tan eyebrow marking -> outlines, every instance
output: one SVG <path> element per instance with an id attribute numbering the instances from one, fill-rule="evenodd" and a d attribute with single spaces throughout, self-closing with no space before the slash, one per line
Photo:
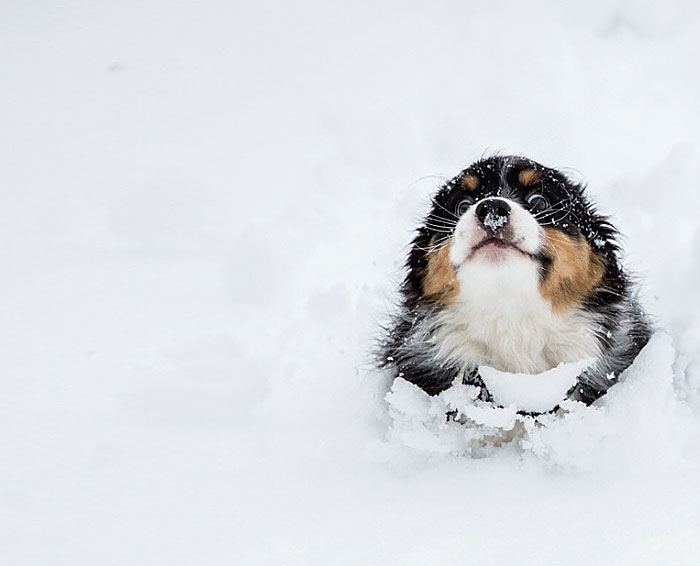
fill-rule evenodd
<path id="1" fill-rule="evenodd" d="M 479 184 L 479 179 L 475 176 L 470 174 L 466 174 L 460 179 L 460 183 L 463 188 L 470 191 L 474 191 L 478 188 Z"/>
<path id="2" fill-rule="evenodd" d="M 536 170 L 532 169 L 524 169 L 519 173 L 518 178 L 519 182 L 524 186 L 530 186 L 535 184 L 540 181 L 540 175 Z"/>

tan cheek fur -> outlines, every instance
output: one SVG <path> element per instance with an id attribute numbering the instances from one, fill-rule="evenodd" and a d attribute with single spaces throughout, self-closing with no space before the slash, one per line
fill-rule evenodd
<path id="1" fill-rule="evenodd" d="M 590 292 L 594 288 L 599 284 L 604 273 L 604 263 L 602 259 L 593 253 L 589 245 L 582 237 L 574 239 L 557 230 L 550 228 L 544 228 L 547 238 L 546 249 L 552 260 L 550 271 L 547 277 L 540 285 L 540 291 L 543 297 L 550 302 L 555 312 L 562 313 L 581 303 Z"/>
<path id="2" fill-rule="evenodd" d="M 458 297 L 458 283 L 455 271 L 449 259 L 450 243 L 448 242 L 436 250 L 430 252 L 428 262 L 423 280 L 423 293 L 425 298 L 446 304 L 453 302 Z"/>

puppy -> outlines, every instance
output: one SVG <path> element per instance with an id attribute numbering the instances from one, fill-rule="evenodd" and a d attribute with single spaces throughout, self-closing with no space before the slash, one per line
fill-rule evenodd
<path id="1" fill-rule="evenodd" d="M 651 333 L 649 321 L 636 299 L 635 286 L 621 265 L 617 229 L 589 202 L 582 185 L 574 183 L 561 172 L 518 156 L 494 156 L 474 163 L 439 189 L 426 218 L 415 234 L 405 266 L 407 272 L 400 289 L 401 302 L 381 343 L 379 364 L 434 395 L 450 387 L 456 379 L 482 387 L 482 399 L 490 399 L 477 370 L 483 364 L 508 372 L 539 373 L 563 363 L 592 357 L 597 361 L 582 374 L 568 397 L 589 404 L 604 394 L 647 342 Z"/>

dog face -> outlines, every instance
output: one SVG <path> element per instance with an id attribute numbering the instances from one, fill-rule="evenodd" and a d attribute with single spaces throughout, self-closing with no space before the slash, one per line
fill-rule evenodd
<path id="1" fill-rule="evenodd" d="M 421 289 L 423 298 L 446 305 L 461 302 L 494 300 L 488 295 L 521 296 L 536 289 L 539 297 L 548 303 L 553 311 L 562 314 L 583 305 L 594 289 L 602 283 L 609 260 L 616 249 L 612 226 L 595 212 L 586 199 L 582 189 L 559 172 L 523 158 L 493 157 L 476 163 L 444 186 L 435 197 L 432 208 L 418 235 L 423 241 L 424 264 Z"/>

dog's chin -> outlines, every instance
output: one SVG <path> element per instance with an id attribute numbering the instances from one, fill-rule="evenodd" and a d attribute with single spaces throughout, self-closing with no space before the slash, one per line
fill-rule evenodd
<path id="1" fill-rule="evenodd" d="M 532 255 L 521 248 L 513 242 L 500 238 L 487 238 L 474 245 L 467 256 L 466 261 L 474 260 L 483 261 L 488 263 L 499 264 L 515 258 L 523 258 L 533 259 Z"/>

